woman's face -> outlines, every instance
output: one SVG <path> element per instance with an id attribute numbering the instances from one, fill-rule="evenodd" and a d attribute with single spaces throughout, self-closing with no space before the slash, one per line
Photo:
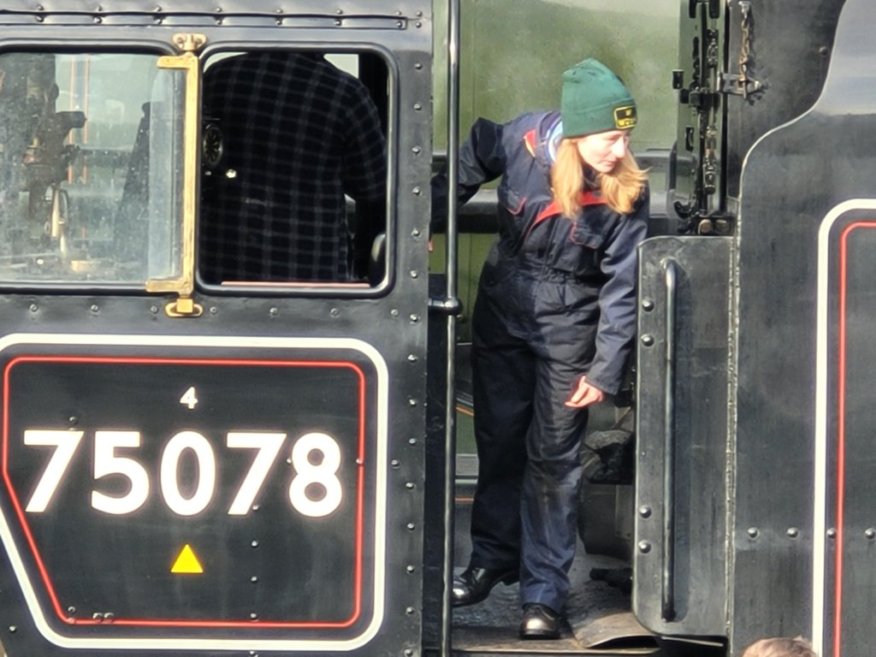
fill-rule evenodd
<path id="1" fill-rule="evenodd" d="M 577 139 L 576 144 L 581 159 L 594 170 L 601 173 L 610 173 L 624 157 L 628 149 L 629 139 L 629 130 L 615 130 L 583 136 Z"/>

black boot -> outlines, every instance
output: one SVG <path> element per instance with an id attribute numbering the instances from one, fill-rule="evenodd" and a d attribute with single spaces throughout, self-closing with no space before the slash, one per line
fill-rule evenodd
<path id="1" fill-rule="evenodd" d="M 562 619 L 561 615 L 545 605 L 534 603 L 524 605 L 524 612 L 519 632 L 521 639 L 552 639 L 559 639 Z"/>
<path id="2" fill-rule="evenodd" d="M 451 597 L 453 607 L 459 607 L 474 604 L 486 599 L 491 591 L 498 583 L 510 584 L 518 581 L 518 569 L 489 569 L 469 566 L 464 572 L 454 578 Z"/>

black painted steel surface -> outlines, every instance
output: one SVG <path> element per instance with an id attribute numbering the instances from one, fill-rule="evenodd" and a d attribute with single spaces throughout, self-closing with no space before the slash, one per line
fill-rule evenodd
<path id="1" fill-rule="evenodd" d="M 870 445 L 876 426 L 872 414 L 873 365 L 871 284 L 874 276 L 871 226 L 876 188 L 876 50 L 872 36 L 876 7 L 866 0 L 848 0 L 842 11 L 824 89 L 812 110 L 763 137 L 748 154 L 742 173 L 738 260 L 738 345 L 736 510 L 733 529 L 734 559 L 731 645 L 738 649 L 757 636 L 800 633 L 813 637 L 820 655 L 836 657 L 872 653 L 872 534 L 873 460 Z"/>

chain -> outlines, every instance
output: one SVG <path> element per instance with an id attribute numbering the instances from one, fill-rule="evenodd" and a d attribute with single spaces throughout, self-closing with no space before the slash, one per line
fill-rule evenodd
<path id="1" fill-rule="evenodd" d="M 737 84 L 741 91 L 743 98 L 747 99 L 749 94 L 748 80 L 748 69 L 751 58 L 751 3 L 747 0 L 740 0 L 739 5 L 741 12 L 741 46 L 738 60 L 739 72 L 739 77 Z M 755 83 L 755 88 L 759 87 L 759 83 Z"/>

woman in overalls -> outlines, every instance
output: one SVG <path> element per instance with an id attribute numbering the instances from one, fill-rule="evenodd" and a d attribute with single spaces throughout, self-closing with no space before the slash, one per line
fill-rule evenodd
<path id="1" fill-rule="evenodd" d="M 472 512 L 470 565 L 453 581 L 453 606 L 470 605 L 485 599 L 496 584 L 519 581 L 523 614 L 519 636 L 528 639 L 559 638 L 576 543 L 576 508 L 582 471 L 579 454 L 587 420 L 587 407 L 619 391 L 635 330 L 636 246 L 644 239 L 649 208 L 646 176 L 629 151 L 629 135 L 637 120 L 634 100 L 620 79 L 600 62 L 590 58 L 564 72 L 560 112 L 528 113 L 502 125 L 478 119 L 460 152 L 459 179 L 460 203 L 470 199 L 482 184 L 501 176 L 498 192 L 499 235 L 482 270 L 472 321 L 473 388 L 479 472 Z M 438 175 L 433 183 L 436 215 L 441 215 L 447 180 Z"/>

